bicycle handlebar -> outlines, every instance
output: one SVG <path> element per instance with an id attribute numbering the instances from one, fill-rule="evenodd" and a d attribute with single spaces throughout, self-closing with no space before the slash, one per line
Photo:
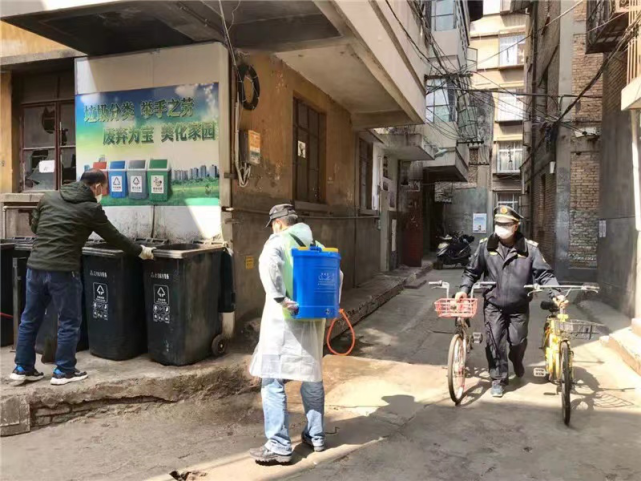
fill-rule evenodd
<path id="1" fill-rule="evenodd" d="M 446 290 L 446 297 L 449 298 L 449 290 L 450 284 L 441 280 L 440 281 L 436 281 L 428 282 L 428 285 L 432 285 L 436 288 L 442 288 Z"/>
<path id="2" fill-rule="evenodd" d="M 531 284 L 523 286 L 526 289 L 530 289 L 536 292 L 544 290 L 567 290 L 567 292 L 579 290 L 586 292 L 599 292 L 600 289 L 599 286 L 589 285 L 546 285 Z"/>
<path id="3" fill-rule="evenodd" d="M 478 282 L 474 284 L 472 288 L 470 293 L 470 297 L 474 297 L 474 293 L 476 290 L 480 290 L 496 286 L 496 282 L 482 281 L 483 282 Z"/>

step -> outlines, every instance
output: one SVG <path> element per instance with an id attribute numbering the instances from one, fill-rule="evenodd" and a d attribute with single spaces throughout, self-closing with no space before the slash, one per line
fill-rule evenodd
<path id="1" fill-rule="evenodd" d="M 611 348 L 617 352 L 625 363 L 629 365 L 637 374 L 641 375 L 641 337 L 635 334 L 631 328 L 611 333 L 608 337 L 607 346 Z"/>

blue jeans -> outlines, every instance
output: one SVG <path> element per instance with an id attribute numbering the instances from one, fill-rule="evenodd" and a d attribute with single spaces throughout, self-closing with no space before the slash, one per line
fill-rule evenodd
<path id="1" fill-rule="evenodd" d="M 287 409 L 287 401 L 284 382 L 277 379 L 263 378 L 261 391 L 265 425 L 265 433 L 268 440 L 265 446 L 271 451 L 281 455 L 289 455 L 293 452 L 289 432 L 289 419 Z M 302 434 L 311 439 L 315 446 L 323 446 L 325 441 L 324 420 L 324 404 L 325 396 L 323 382 L 303 382 L 301 386 L 301 394 L 308 424 Z"/>
<path id="2" fill-rule="evenodd" d="M 36 337 L 43 321 L 46 310 L 51 301 L 58 314 L 58 327 L 56 360 L 57 368 L 66 373 L 75 371 L 76 361 L 75 355 L 79 338 L 82 319 L 82 281 L 78 272 L 68 272 L 46 271 L 28 269 L 26 284 L 26 305 L 21 318 L 19 329 L 15 360 L 16 365 L 28 371 L 34 369 L 36 356 L 35 349 Z"/>

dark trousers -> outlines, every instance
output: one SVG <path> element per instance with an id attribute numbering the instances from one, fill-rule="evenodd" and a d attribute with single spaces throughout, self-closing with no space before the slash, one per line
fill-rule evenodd
<path id="1" fill-rule="evenodd" d="M 56 357 L 55 361 L 58 368 L 64 372 L 74 372 L 76 364 L 76 351 L 79 338 L 82 319 L 82 284 L 79 272 L 67 272 L 45 271 L 28 269 L 26 284 L 26 305 L 21 318 L 16 349 L 15 364 L 26 370 L 34 369 L 36 356 L 35 349 L 36 337 L 43 321 L 47 307 L 52 301 L 58 315 L 58 329 Z"/>
<path id="2" fill-rule="evenodd" d="M 486 337 L 486 355 L 488 362 L 490 376 L 493 382 L 508 383 L 509 371 L 507 346 L 509 342 L 509 359 L 514 364 L 516 373 L 523 369 L 523 360 L 527 345 L 529 311 L 526 307 L 524 312 L 508 312 L 486 302 L 484 310 Z"/>

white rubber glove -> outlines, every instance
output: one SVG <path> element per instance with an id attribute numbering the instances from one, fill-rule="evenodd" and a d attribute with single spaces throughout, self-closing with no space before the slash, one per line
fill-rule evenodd
<path id="1" fill-rule="evenodd" d="M 155 249 L 142 245 L 142 250 L 140 254 L 139 255 L 140 258 L 144 260 L 152 260 L 154 259 L 153 250 Z"/>
<path id="2" fill-rule="evenodd" d="M 280 304 L 286 309 L 293 315 L 297 314 L 299 310 L 299 305 L 295 302 L 289 298 L 285 298 Z"/>

